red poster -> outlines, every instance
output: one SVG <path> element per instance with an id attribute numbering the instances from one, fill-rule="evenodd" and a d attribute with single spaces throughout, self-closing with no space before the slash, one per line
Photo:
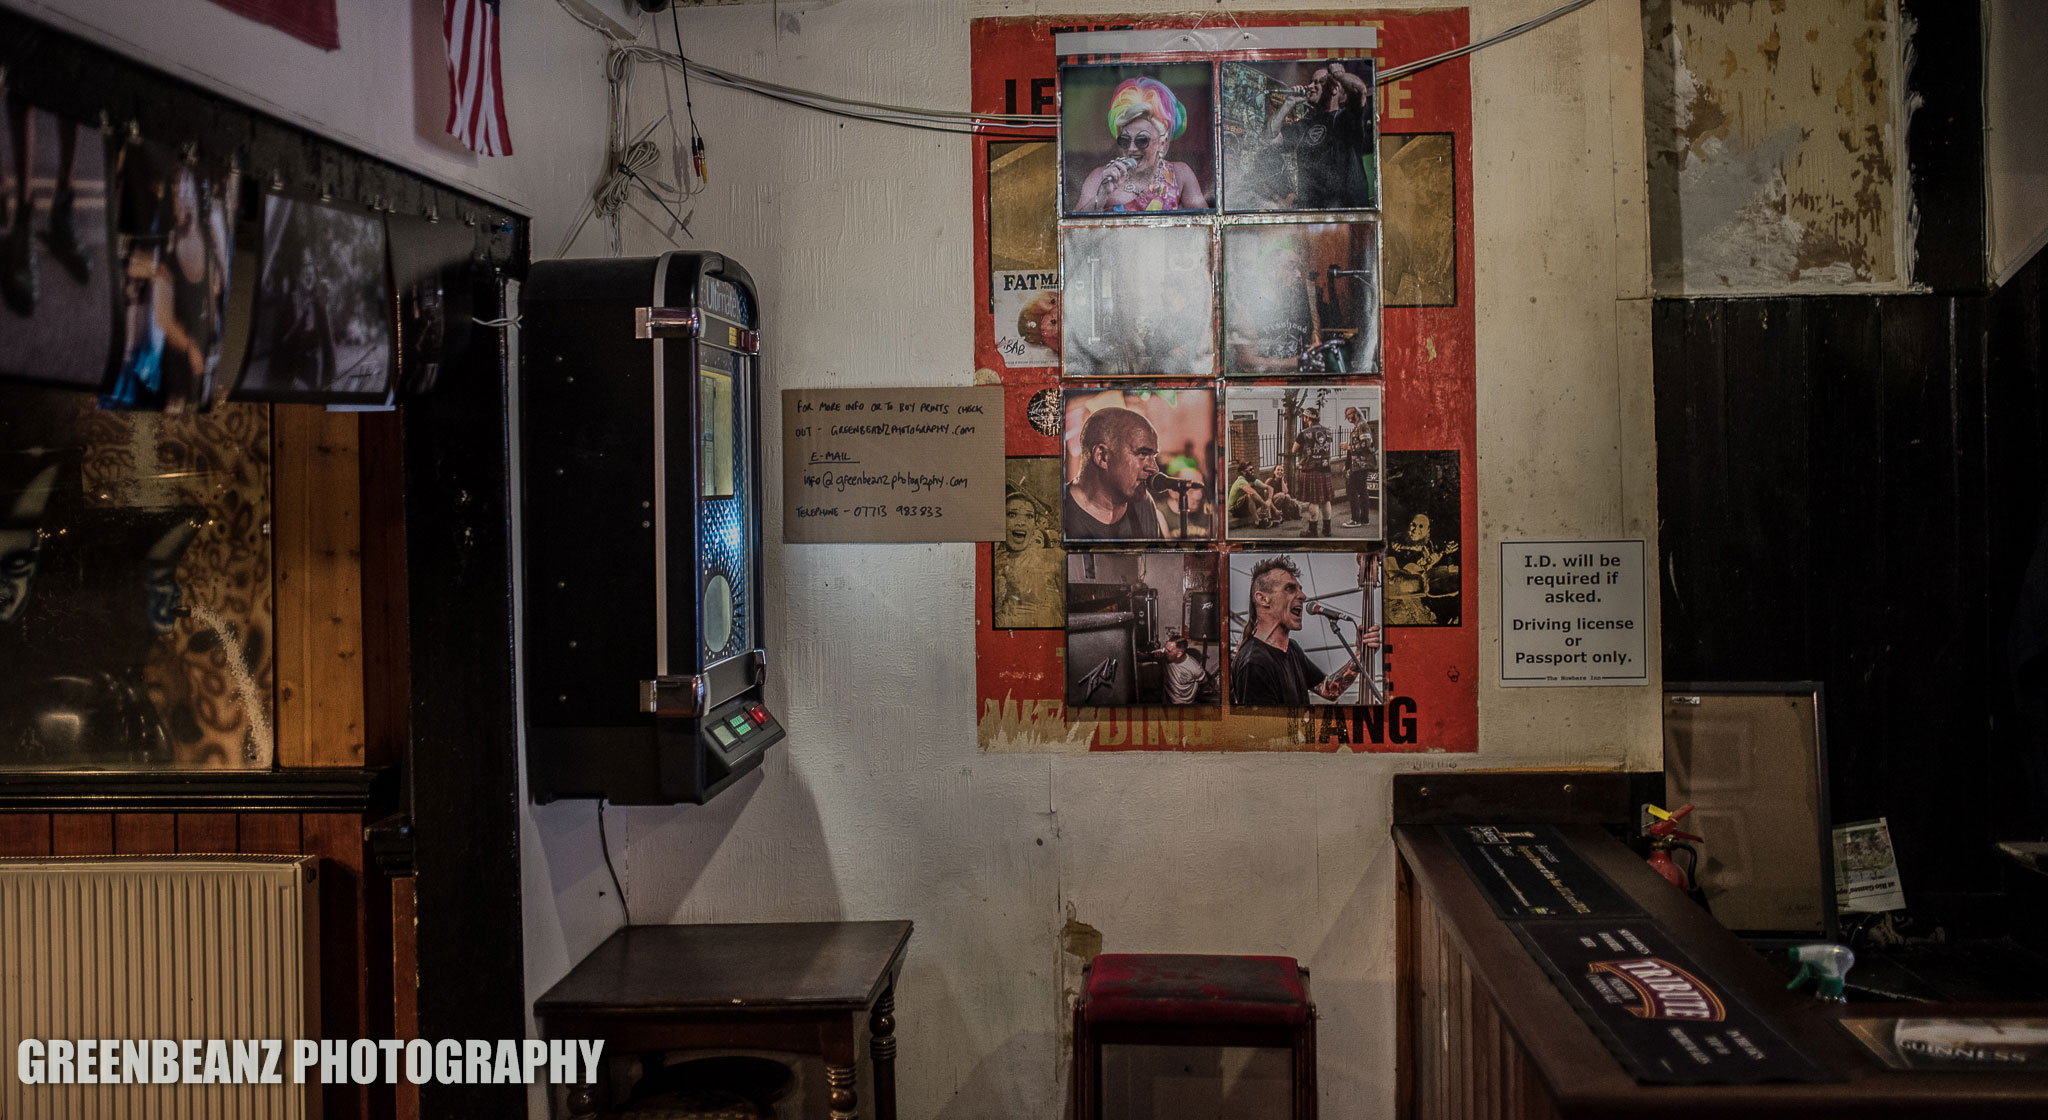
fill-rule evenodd
<path id="1" fill-rule="evenodd" d="M 1382 240 L 1381 356 L 1384 386 L 1385 523 L 1384 703 L 1277 710 L 1233 708 L 1226 699 L 1183 706 L 1091 707 L 1068 704 L 1065 616 L 1034 609 L 1032 593 L 1063 573 L 1064 562 L 1009 560 L 1003 543 L 977 545 L 977 695 L 979 740 L 983 749 L 1002 751 L 1154 750 L 1475 751 L 1477 744 L 1479 554 L 1477 544 L 1470 83 L 1467 62 L 1460 58 L 1377 86 Z M 1062 417 L 1057 316 L 1041 293 L 1058 285 L 1056 203 L 1049 192 L 1060 171 L 1051 137 L 1040 143 L 985 137 L 975 140 L 976 366 L 1003 383 L 1012 481 L 1057 477 Z M 972 30 L 974 110 L 983 113 L 1056 114 L 1060 72 L 1053 35 L 1073 31 L 1206 27 L 1373 27 L 1379 46 L 1368 52 L 1381 72 L 1465 45 L 1469 30 L 1465 9 L 1433 11 L 1259 13 L 1217 21 L 1194 15 L 1134 18 L 975 20 Z M 1207 554 L 1219 568 L 1253 544 L 1216 542 Z M 1359 55 L 1350 47 L 1327 57 Z"/>

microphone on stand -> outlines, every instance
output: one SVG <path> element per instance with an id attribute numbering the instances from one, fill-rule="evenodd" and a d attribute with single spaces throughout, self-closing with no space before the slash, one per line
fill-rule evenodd
<path id="1" fill-rule="evenodd" d="M 1169 490 L 1185 493 L 1192 490 L 1205 488 L 1205 484 L 1199 480 L 1183 479 L 1163 474 L 1153 474 L 1148 485 L 1154 494 L 1164 497 Z"/>
<path id="2" fill-rule="evenodd" d="M 1309 603 L 1308 608 L 1309 613 L 1324 616 L 1334 620 L 1355 623 L 1359 620 L 1351 615 L 1338 609 L 1326 606 L 1320 603 Z"/>

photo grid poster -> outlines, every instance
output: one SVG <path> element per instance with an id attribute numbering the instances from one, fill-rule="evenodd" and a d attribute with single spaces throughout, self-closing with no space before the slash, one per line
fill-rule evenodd
<path id="1" fill-rule="evenodd" d="M 996 628 L 991 612 L 978 612 L 976 705 L 980 745 L 994 751 L 1164 750 L 1471 751 L 1477 748 L 1478 633 L 1476 617 L 1427 626 L 1387 625 L 1385 695 L 1378 705 L 1331 705 L 1295 711 L 1144 703 L 1131 707 L 1070 702 L 1066 630 Z M 1380 208 L 1331 214 L 1348 220 L 1373 219 L 1405 306 L 1385 308 L 1376 342 L 1384 389 L 1384 452 L 1433 451 L 1456 461 L 1455 526 L 1438 526 L 1446 539 L 1476 539 L 1473 276 L 1470 175 L 1471 108 L 1468 64 L 1459 59 L 1377 88 L 1379 144 L 1368 186 Z M 973 171 L 976 221 L 976 366 L 1003 383 L 1008 456 L 1062 456 L 1066 449 L 1066 390 L 1090 384 L 1138 392 L 1180 371 L 1148 351 L 1139 361 L 1074 353 L 1075 315 L 1102 314 L 1102 308 L 1076 309 L 1073 291 L 1025 311 L 1026 298 L 1004 292 L 1005 275 L 1042 267 L 1042 253 L 1001 253 L 1016 243 L 1041 244 L 1003 231 L 1052 229 L 1060 220 L 1063 173 L 1045 176 L 1041 163 L 1057 151 L 1033 151 L 1040 168 L 1026 179 L 1003 136 L 976 140 Z M 1203 16 L 1111 17 L 1076 26 L 1057 18 L 987 18 L 973 23 L 973 108 L 979 112 L 1057 114 L 1062 69 L 1121 60 L 1057 56 L 1054 35 L 1107 27 L 1161 30 L 1204 26 Z M 1233 21 L 1255 27 L 1375 27 L 1377 48 L 1331 50 L 1329 59 L 1369 59 L 1380 71 L 1467 44 L 1469 19 L 1463 10 L 1405 13 L 1272 12 Z M 1186 162 L 1211 209 L 1230 174 L 1231 118 L 1212 104 L 1213 140 L 1167 137 L 1173 162 Z M 1226 202 L 1220 222 L 1313 220 L 1285 191 L 1275 186 L 1247 212 Z M 1180 388 L 1224 384 L 1217 431 L 1225 429 L 1233 383 L 1265 381 L 1257 375 L 1211 379 L 1207 369 L 1171 381 Z M 994 546 L 977 545 L 979 600 L 994 603 Z M 1196 546 L 1221 564 L 1243 547 L 1219 538 Z M 1043 360 L 1057 344 L 1064 364 L 1098 363 L 1085 377 Z M 1190 221 L 1184 202 L 1156 208 L 1167 223 Z M 1209 501 L 1220 499 L 1222 464 L 1211 464 Z M 1266 75 L 1279 90 L 1295 71 Z M 1405 157 L 1401 169 L 1383 167 L 1390 153 Z M 1088 225 L 1096 209 L 1068 218 Z M 1086 190 L 1085 175 L 1064 189 Z M 1271 166 L 1252 170 L 1272 180 Z"/>

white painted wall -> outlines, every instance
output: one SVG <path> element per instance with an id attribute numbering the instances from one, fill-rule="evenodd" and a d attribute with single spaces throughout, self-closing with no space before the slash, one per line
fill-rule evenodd
<path id="1" fill-rule="evenodd" d="M 1105 950 L 1290 953 L 1310 964 L 1322 1015 L 1322 1097 L 1326 1116 L 1383 1117 L 1393 1112 L 1393 907 L 1388 776 L 1411 766 L 1556 762 L 1657 765 L 1659 705 L 1653 689 L 1499 689 L 1496 668 L 1481 685 L 1481 755 L 1474 759 L 1297 755 L 981 755 L 974 745 L 973 549 L 968 545 L 780 545 L 780 466 L 770 461 L 768 487 L 771 701 L 791 733 L 756 776 L 704 808 L 607 810 L 614 854 L 637 922 L 909 918 L 918 923 L 899 997 L 903 1115 L 914 1120 L 1058 1117 L 1064 1109 L 1066 996 L 1082 962 L 1061 947 L 1069 918 L 1101 930 Z M 1656 543 L 1637 5 L 1629 0 L 1602 4 L 1474 59 L 1481 544 L 1487 581 L 1503 538 L 1644 537 Z M 741 259 L 762 284 L 769 367 L 766 428 L 777 429 L 781 387 L 969 383 L 972 374 L 970 145 L 964 140 L 839 121 L 698 83 L 693 89 L 714 183 L 693 201 L 695 242 Z M 1071 13 L 1071 2 L 862 0 L 821 8 L 784 2 L 682 12 L 685 47 L 708 63 L 781 82 L 889 102 L 966 108 L 971 16 Z M 538 993 L 618 924 L 586 802 L 532 808 L 527 860 L 554 888 L 527 896 L 530 992 Z M 1548 0 L 1475 3 L 1474 33 L 1492 31 L 1550 8 Z M 1498 665 L 1498 585 L 1482 581 L 1483 661 Z M 1186 0 L 1099 5 L 1105 11 L 1184 9 Z M 660 84 L 645 70 L 638 104 L 658 112 Z M 644 227 L 628 238 L 634 253 L 665 248 Z"/>
<path id="2" fill-rule="evenodd" d="M 2041 66 L 2044 50 L 2048 50 L 2048 7 L 2035 0 L 1986 0 L 1983 11 L 1986 40 L 1986 173 L 1989 273 L 2001 285 L 2048 243 L 2048 69 Z"/>
<path id="3" fill-rule="evenodd" d="M 1069 918 L 1101 930 L 1104 949 L 1288 953 L 1310 963 L 1321 1008 L 1323 1105 L 1330 1116 L 1384 1117 L 1393 1111 L 1393 910 L 1388 781 L 1397 768 L 1563 762 L 1656 765 L 1658 704 L 1652 689 L 1499 689 L 1496 668 L 1481 682 L 1481 756 L 980 755 L 974 741 L 971 546 L 780 546 L 769 536 L 771 701 L 792 732 L 762 770 L 705 808 L 609 810 L 613 851 L 638 921 L 912 918 L 918 923 L 899 1000 L 903 1115 L 913 1120 L 1057 1117 L 1064 1107 L 1064 1001 L 1082 962 L 1061 947 Z M 1656 552 L 1637 8 L 1631 0 L 1608 1 L 1474 59 L 1481 565 L 1489 580 L 1502 538 L 1647 537 Z M 770 363 L 767 427 L 775 429 L 781 387 L 968 383 L 972 370 L 970 145 L 957 139 L 841 122 L 699 84 L 694 89 L 715 183 L 694 201 L 696 242 L 741 259 L 763 283 Z M 445 152 L 421 121 L 422 48 L 418 22 L 438 0 L 340 0 L 344 49 L 330 56 L 198 0 L 0 0 L 112 41 L 117 48 L 533 216 L 536 250 L 552 253 L 587 192 L 605 131 L 600 42 L 543 0 L 507 0 L 504 63 L 516 157 L 481 162 Z M 683 13 L 685 43 L 708 62 L 789 83 L 901 103 L 967 107 L 969 17 L 1071 12 L 1071 3 L 865 0 L 820 7 L 784 2 Z M 619 924 L 587 801 L 528 807 L 523 836 L 528 996 L 539 994 Z M 1548 8 L 1551 0 L 1477 0 L 1474 33 L 1496 30 Z M 1498 665 L 1498 585 L 1480 582 L 1483 658 Z M 630 225 L 630 252 L 664 249 L 646 226 Z M 1134 0 L 1104 9 L 1173 11 L 1186 0 Z M 769 524 L 779 524 L 779 473 L 770 457 Z M 643 108 L 661 100 L 651 71 L 638 89 Z"/>

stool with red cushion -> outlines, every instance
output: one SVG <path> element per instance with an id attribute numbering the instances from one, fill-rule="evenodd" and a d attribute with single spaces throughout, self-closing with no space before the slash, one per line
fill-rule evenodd
<path id="1" fill-rule="evenodd" d="M 1293 1053 L 1293 1114 L 1296 1120 L 1314 1120 L 1316 1113 L 1315 1009 L 1308 992 L 1308 970 L 1291 957 L 1172 954 L 1102 954 L 1088 967 L 1082 996 L 1076 1004 L 1074 1026 L 1074 1099 L 1076 1120 L 1098 1120 L 1101 1104 L 1101 1047 L 1112 1044 L 1233 1047 L 1285 1047 Z"/>

